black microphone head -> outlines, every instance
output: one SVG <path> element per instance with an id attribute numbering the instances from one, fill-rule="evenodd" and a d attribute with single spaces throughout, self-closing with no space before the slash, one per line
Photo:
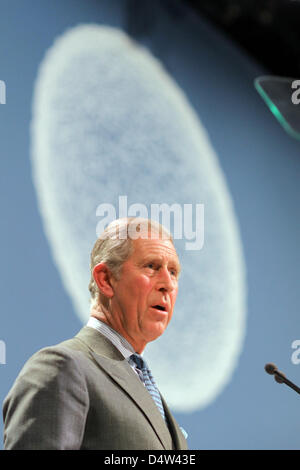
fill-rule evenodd
<path id="1" fill-rule="evenodd" d="M 267 373 L 272 375 L 278 370 L 276 365 L 272 363 L 267 363 L 269 364 L 266 364 L 264 368 Z"/>

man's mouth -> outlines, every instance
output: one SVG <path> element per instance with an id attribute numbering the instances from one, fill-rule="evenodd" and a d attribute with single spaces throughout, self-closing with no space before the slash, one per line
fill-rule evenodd
<path id="1" fill-rule="evenodd" d="M 162 311 L 166 311 L 166 307 L 165 307 L 162 305 L 158 305 L 160 304 L 156 305 L 155 305 L 151 307 Z"/>

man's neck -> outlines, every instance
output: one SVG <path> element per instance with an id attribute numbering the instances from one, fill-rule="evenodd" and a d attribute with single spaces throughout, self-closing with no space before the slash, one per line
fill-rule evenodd
<path id="1" fill-rule="evenodd" d="M 113 322 L 109 320 L 112 318 L 112 315 L 107 313 L 110 313 L 105 310 L 105 308 L 100 305 L 95 308 L 91 308 L 90 316 L 95 318 L 100 321 L 104 323 L 114 330 L 128 341 L 137 353 L 142 354 L 145 348 L 147 343 L 146 342 L 142 342 L 140 343 L 133 340 L 122 328 L 118 328 L 118 326 Z"/>

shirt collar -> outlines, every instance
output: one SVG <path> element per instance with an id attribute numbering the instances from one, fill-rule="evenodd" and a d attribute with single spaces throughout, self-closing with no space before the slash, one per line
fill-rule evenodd
<path id="1" fill-rule="evenodd" d="M 98 331 L 111 341 L 112 344 L 118 349 L 125 359 L 129 359 L 132 354 L 135 353 L 134 349 L 130 343 L 121 335 L 107 324 L 91 316 L 88 321 L 87 326 L 95 329 Z"/>

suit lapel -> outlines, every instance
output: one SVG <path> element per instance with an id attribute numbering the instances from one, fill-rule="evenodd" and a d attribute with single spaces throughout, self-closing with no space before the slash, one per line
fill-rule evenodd
<path id="1" fill-rule="evenodd" d="M 176 450 L 183 450 L 188 448 L 186 440 L 183 434 L 174 418 L 169 409 L 163 397 L 161 396 L 162 401 L 169 424 L 170 432 L 171 432 L 175 447 Z"/>
<path id="2" fill-rule="evenodd" d="M 151 396 L 137 375 L 130 366 L 127 361 L 109 340 L 96 330 L 85 326 L 76 336 L 79 339 L 85 343 L 92 351 L 92 355 L 99 367 L 103 370 L 127 393 L 140 409 L 147 418 L 161 442 L 164 448 L 170 448 L 171 442 L 170 433 L 158 409 Z M 172 421 L 172 427 L 174 426 Z"/>

